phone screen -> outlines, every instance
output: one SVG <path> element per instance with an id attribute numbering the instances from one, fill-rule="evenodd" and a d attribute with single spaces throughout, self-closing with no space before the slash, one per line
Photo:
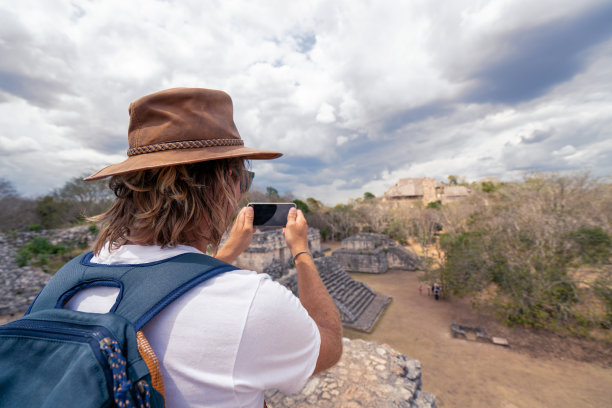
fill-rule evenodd
<path id="1" fill-rule="evenodd" d="M 295 203 L 250 203 L 247 205 L 253 207 L 254 211 L 254 226 L 267 227 L 283 227 L 286 225 L 287 217 L 290 208 L 295 207 Z"/>

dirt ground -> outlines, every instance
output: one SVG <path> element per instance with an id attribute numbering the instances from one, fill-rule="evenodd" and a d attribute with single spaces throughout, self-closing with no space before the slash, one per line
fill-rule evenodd
<path id="1" fill-rule="evenodd" d="M 422 361 L 423 389 L 436 395 L 438 407 L 496 407 L 505 408 L 572 407 L 612 407 L 612 348 L 592 341 L 565 338 L 552 334 L 519 329 L 512 329 L 502 326 L 493 319 L 474 312 L 465 300 L 435 301 L 423 285 L 423 295 L 418 292 L 418 273 L 393 270 L 381 275 L 351 274 L 355 279 L 365 282 L 377 291 L 392 296 L 393 300 L 370 335 L 345 328 L 344 335 L 350 338 L 360 338 L 388 344 L 408 356 Z M 507 338 L 511 348 L 452 338 L 449 325 L 453 321 L 460 324 L 480 326 L 486 329 L 489 335 Z"/>

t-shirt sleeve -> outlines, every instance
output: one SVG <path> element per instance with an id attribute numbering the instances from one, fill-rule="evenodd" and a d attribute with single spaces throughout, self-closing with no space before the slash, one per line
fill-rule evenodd
<path id="1" fill-rule="evenodd" d="M 263 275 L 252 302 L 245 324 L 243 335 L 237 354 L 234 372 L 235 391 L 278 389 L 289 394 L 299 392 L 313 372 L 317 361 L 321 340 L 318 328 L 298 299 L 286 288 Z"/>

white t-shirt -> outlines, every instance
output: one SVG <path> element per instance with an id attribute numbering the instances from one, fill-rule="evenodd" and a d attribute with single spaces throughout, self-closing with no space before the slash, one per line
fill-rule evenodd
<path id="1" fill-rule="evenodd" d="M 142 329 L 160 362 L 165 386 L 166 406 L 170 408 L 187 407 L 262 407 L 265 389 L 279 389 L 286 393 L 297 393 L 313 373 L 320 348 L 320 334 L 316 325 L 296 297 L 286 288 L 270 279 L 268 275 L 246 270 L 235 270 L 213 277 L 192 289 L 168 306 Z M 163 249 L 157 246 L 125 245 L 109 253 L 106 249 L 92 259 L 91 263 L 110 264 L 137 264 L 158 261 L 189 252 L 202 253 L 193 247 L 183 246 Z M 119 289 L 110 287 L 93 287 L 82 291 L 71 298 L 66 307 L 73 310 L 100 313 L 108 312 L 115 301 Z"/>

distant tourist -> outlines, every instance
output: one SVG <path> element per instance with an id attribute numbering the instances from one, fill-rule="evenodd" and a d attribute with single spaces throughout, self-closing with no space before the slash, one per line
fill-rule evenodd
<path id="1" fill-rule="evenodd" d="M 422 295 L 422 284 L 419 284 L 418 289 L 420 295 Z"/>
<path id="2" fill-rule="evenodd" d="M 434 294 L 435 300 L 439 300 L 439 296 L 440 296 L 441 289 L 440 285 L 436 283 L 433 288 L 433 292 Z"/>

